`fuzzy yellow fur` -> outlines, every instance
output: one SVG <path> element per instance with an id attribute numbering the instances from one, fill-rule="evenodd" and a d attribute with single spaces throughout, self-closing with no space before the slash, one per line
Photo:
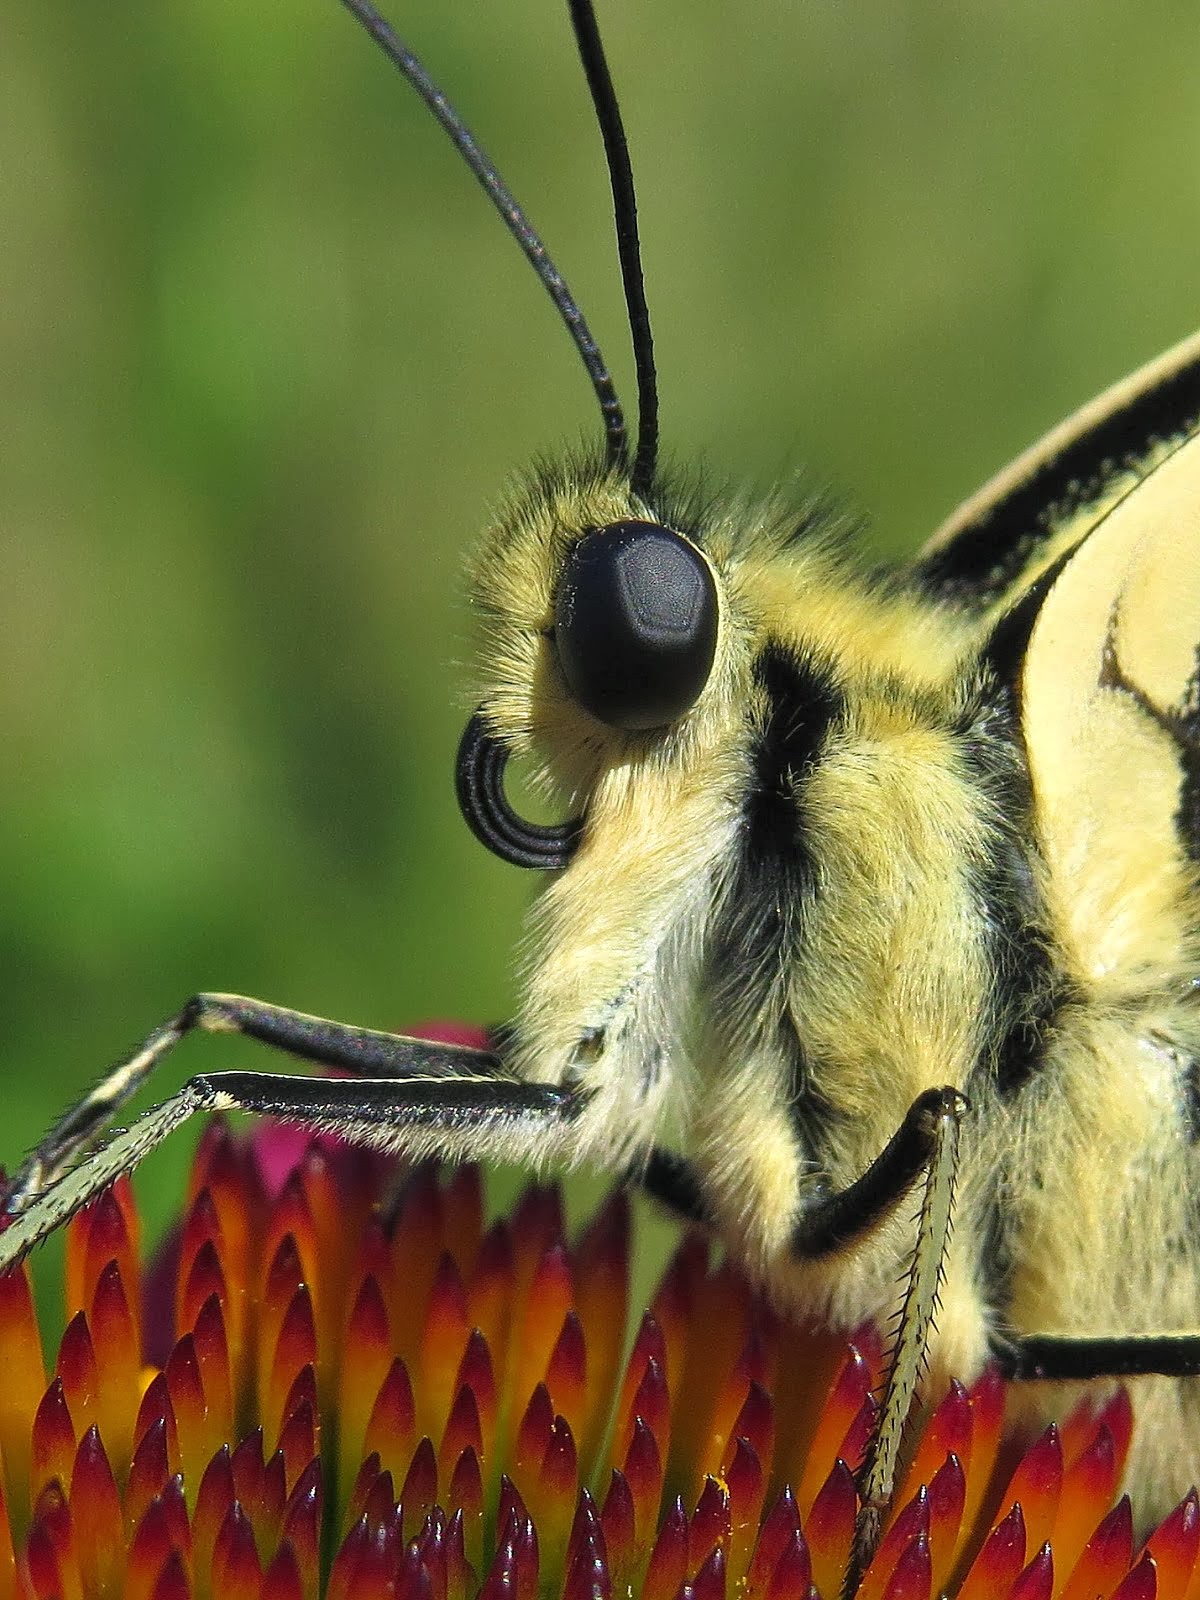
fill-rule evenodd
<path id="1" fill-rule="evenodd" d="M 858 574 L 829 525 L 792 540 L 794 516 L 781 506 L 715 502 L 700 508 L 696 537 L 715 573 L 721 624 L 712 674 L 696 705 L 670 729 L 628 734 L 596 723 L 572 704 L 557 666 L 553 637 L 555 578 L 567 549 L 584 530 L 664 513 L 631 498 L 622 478 L 584 467 L 532 483 L 507 507 L 471 567 L 471 595 L 481 634 L 479 690 L 487 725 L 511 749 L 534 758 L 542 787 L 588 819 L 579 855 L 538 901 L 527 938 L 517 1071 L 534 1080 L 585 1083 L 594 1096 L 580 1121 L 573 1157 L 634 1170 L 655 1142 L 669 1137 L 689 1154 L 723 1239 L 785 1306 L 817 1309 L 845 1327 L 893 1312 L 912 1245 L 915 1195 L 852 1247 L 817 1262 L 796 1262 L 789 1241 L 811 1183 L 850 1184 L 880 1152 L 922 1089 L 966 1085 L 987 1044 L 990 969 L 975 876 L 1003 821 L 954 737 L 978 684 L 973 660 L 997 617 L 1054 561 L 1076 548 L 1032 635 L 1020 689 L 1033 793 L 1027 855 L 1065 992 L 1032 1083 L 1008 1101 L 978 1072 L 963 1137 L 956 1223 L 931 1350 L 931 1387 L 978 1372 L 994 1334 L 1155 1332 L 1200 1327 L 1200 1266 L 1194 1216 L 1200 1173 L 1179 1107 L 1180 1064 L 1200 1048 L 1192 986 L 1197 976 L 1195 876 L 1178 843 L 1178 751 L 1142 703 L 1096 688 L 1107 652 L 1155 708 L 1170 712 L 1195 666 L 1200 581 L 1179 574 L 1178 549 L 1194 550 L 1200 443 L 1181 450 L 1160 445 L 1046 541 L 1004 598 L 975 618 Z M 706 933 L 727 886 L 746 784 L 755 659 L 771 643 L 827 663 L 845 708 L 804 788 L 804 830 L 817 890 L 807 911 L 800 954 L 785 977 L 786 1010 L 835 1129 L 819 1152 L 803 1147 L 789 1103 L 789 1068 L 753 1017 L 710 1016 L 705 980 Z M 1190 1384 L 1147 1378 L 1134 1383 L 1139 1419 L 1129 1476 L 1143 1516 L 1155 1516 L 1200 1474 Z M 988 1202 L 1000 1189 L 1012 1253 L 1007 1329 L 1000 1329 L 981 1266 Z M 1053 1386 L 1026 1384 L 1022 1403 L 1033 1420 L 1065 1404 Z"/>

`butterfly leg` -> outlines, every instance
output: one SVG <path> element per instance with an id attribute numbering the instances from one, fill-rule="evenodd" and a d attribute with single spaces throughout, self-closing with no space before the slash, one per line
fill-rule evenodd
<path id="1" fill-rule="evenodd" d="M 921 1376 L 924 1353 L 934 1317 L 950 1231 L 960 1123 L 968 1105 L 963 1094 L 947 1086 L 919 1095 L 885 1148 L 860 1177 L 840 1191 L 816 1188 L 807 1192 L 801 1217 L 793 1230 L 791 1249 L 800 1259 L 815 1259 L 845 1248 L 874 1228 L 923 1178 L 924 1182 L 916 1245 L 909 1271 L 880 1413 L 859 1480 L 861 1505 L 845 1592 L 852 1596 L 874 1551 L 893 1491 L 904 1426 Z M 708 1222 L 701 1185 L 692 1165 L 672 1152 L 655 1149 L 638 1177 L 646 1191 L 688 1221 Z"/>
<path id="2" fill-rule="evenodd" d="M 1077 1337 L 1066 1335 L 1036 1335 L 1021 1337 L 994 1346 L 993 1354 L 1005 1377 L 1011 1380 L 1067 1381 L 1154 1375 L 1188 1377 L 1200 1375 L 1200 1331 L 1156 1334 Z"/>
<path id="3" fill-rule="evenodd" d="M 237 1071 L 194 1076 L 175 1095 L 152 1108 L 40 1193 L 0 1234 L 0 1274 L 21 1261 L 36 1244 L 67 1221 L 119 1177 L 128 1172 L 196 1113 L 235 1110 L 263 1114 L 313 1127 L 383 1151 L 408 1154 L 414 1158 L 497 1159 L 534 1165 L 568 1156 L 571 1150 L 575 1123 L 587 1100 L 580 1092 L 476 1071 L 433 1076 L 330 1079 Z"/>
<path id="4" fill-rule="evenodd" d="M 817 1190 L 808 1200 L 793 1233 L 792 1248 L 797 1257 L 812 1259 L 842 1249 L 877 1225 L 922 1178 L 923 1189 L 915 1245 L 877 1423 L 859 1477 L 860 1508 L 844 1593 L 852 1597 L 874 1552 L 894 1489 L 904 1426 L 921 1377 L 924 1355 L 934 1319 L 950 1233 L 960 1125 L 968 1104 L 960 1092 L 947 1086 L 920 1094 L 882 1152 L 860 1177 L 841 1191 Z"/>
<path id="5" fill-rule="evenodd" d="M 498 1064 L 495 1055 L 458 1046 L 415 1039 L 322 1019 L 242 996 L 204 993 L 191 997 L 176 1015 L 156 1029 L 139 1047 L 112 1067 L 87 1095 L 66 1112 L 30 1154 L 15 1175 L 5 1197 L 5 1210 L 11 1215 L 24 1211 L 41 1192 L 51 1186 L 97 1141 L 116 1114 L 186 1034 L 195 1030 L 241 1034 L 297 1057 L 362 1076 L 397 1078 L 418 1074 L 436 1076 L 469 1068 L 493 1072 Z"/>

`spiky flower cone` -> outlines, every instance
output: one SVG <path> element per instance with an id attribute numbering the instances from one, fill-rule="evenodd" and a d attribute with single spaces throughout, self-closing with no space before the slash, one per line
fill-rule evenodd
<path id="1" fill-rule="evenodd" d="M 568 1244 L 557 1190 L 531 1187 L 511 1214 L 485 1227 L 479 1172 L 417 1170 L 403 1184 L 384 1161 L 327 1142 L 309 1144 L 277 1189 L 267 1173 L 276 1134 L 239 1142 L 217 1124 L 202 1139 L 178 1230 L 156 1267 L 143 1274 L 132 1190 L 123 1182 L 71 1225 L 66 1264 L 66 1321 L 48 1374 L 25 1271 L 0 1279 L 0 1600 L 391 1600 L 602 1600 L 622 1594 L 652 1600 L 806 1600 L 838 1596 L 856 1510 L 853 1474 L 872 1425 L 882 1352 L 871 1334 L 852 1343 L 809 1326 L 784 1326 L 697 1237 L 684 1237 L 625 1356 L 629 1290 L 629 1215 L 619 1194 Z M 1017 1460 L 1001 1449 L 1004 1391 L 989 1373 L 969 1389 L 953 1385 L 926 1422 L 894 1516 L 860 1590 L 861 1600 L 923 1600 L 943 1592 L 971 1600 L 1200 1600 L 1200 1513 L 1190 1495 L 1136 1553 L 1129 1502 L 1112 1503 L 1132 1425 L 1126 1396 L 1050 1430 Z"/>

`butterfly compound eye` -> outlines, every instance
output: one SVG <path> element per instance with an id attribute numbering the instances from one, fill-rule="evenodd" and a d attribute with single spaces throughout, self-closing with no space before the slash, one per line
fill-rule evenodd
<path id="1" fill-rule="evenodd" d="M 555 639 L 562 670 L 571 694 L 586 711 L 609 726 L 629 730 L 649 730 L 673 722 L 694 704 L 709 677 L 716 646 L 718 606 L 713 573 L 702 554 L 680 535 L 654 522 L 624 521 L 585 533 L 566 559 L 556 595 Z"/>

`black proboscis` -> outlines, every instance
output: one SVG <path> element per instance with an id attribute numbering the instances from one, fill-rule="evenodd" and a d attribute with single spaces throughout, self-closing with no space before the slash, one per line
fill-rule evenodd
<path id="1" fill-rule="evenodd" d="M 456 766 L 456 791 L 461 813 L 477 839 L 500 858 L 516 866 L 539 870 L 560 870 L 568 864 L 582 836 L 583 820 L 574 818 L 562 824 L 543 825 L 525 821 L 509 804 L 503 786 L 508 757 L 506 746 L 490 734 L 481 715 L 477 712 L 469 721 L 460 742 Z"/>

